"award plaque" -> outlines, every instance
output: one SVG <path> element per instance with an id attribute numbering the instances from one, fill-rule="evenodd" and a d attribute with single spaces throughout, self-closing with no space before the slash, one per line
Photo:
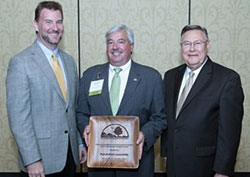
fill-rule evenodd
<path id="1" fill-rule="evenodd" d="M 136 145 L 136 141 L 139 135 L 139 118 L 135 116 L 92 116 L 89 123 L 90 127 L 89 141 L 88 154 L 87 166 L 90 168 L 138 168 L 139 164 L 138 153 L 138 145 Z"/>

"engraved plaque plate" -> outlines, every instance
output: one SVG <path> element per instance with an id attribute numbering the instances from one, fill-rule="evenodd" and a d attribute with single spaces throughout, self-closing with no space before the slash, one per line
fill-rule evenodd
<path id="1" fill-rule="evenodd" d="M 90 119 L 90 135 L 88 151 L 88 155 L 87 166 L 91 168 L 138 168 L 139 164 L 138 155 L 138 145 L 136 145 L 136 141 L 139 135 L 139 118 L 135 116 L 91 116 Z"/>

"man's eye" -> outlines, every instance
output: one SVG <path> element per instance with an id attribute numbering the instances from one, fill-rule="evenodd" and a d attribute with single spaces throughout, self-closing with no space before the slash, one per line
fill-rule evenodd
<path id="1" fill-rule="evenodd" d="M 194 45 L 201 45 L 203 43 L 199 41 L 197 41 L 197 43 L 196 41 Z"/>
<path id="2" fill-rule="evenodd" d="M 107 44 L 112 44 L 114 42 L 112 41 L 107 41 Z"/>
<path id="3" fill-rule="evenodd" d="M 192 44 L 188 42 L 186 42 L 182 44 L 184 45 L 182 46 L 190 46 Z"/>
<path id="4" fill-rule="evenodd" d="M 45 21 L 46 24 L 51 24 L 51 21 Z"/>
<path id="5" fill-rule="evenodd" d="M 63 24 L 63 21 L 58 21 L 57 24 Z"/>
<path id="6" fill-rule="evenodd" d="M 123 40 L 119 40 L 119 44 L 120 43 L 122 44 L 126 42 Z"/>

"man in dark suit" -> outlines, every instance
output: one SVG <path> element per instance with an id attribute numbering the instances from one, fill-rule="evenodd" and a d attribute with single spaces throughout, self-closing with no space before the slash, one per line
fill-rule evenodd
<path id="1" fill-rule="evenodd" d="M 187 25 L 182 29 L 181 36 L 181 47 L 182 57 L 185 62 L 185 64 L 166 72 L 164 77 L 165 89 L 165 99 L 168 127 L 167 131 L 164 132 L 161 139 L 161 148 L 162 156 L 167 157 L 167 173 L 168 177 L 225 177 L 233 175 L 236 158 L 241 132 L 241 126 L 243 114 L 243 103 L 244 97 L 239 74 L 234 71 L 218 64 L 214 63 L 207 55 L 210 45 L 207 30 L 197 25 Z"/>
<path id="2" fill-rule="evenodd" d="M 7 109 L 10 126 L 17 144 L 19 153 L 19 164 L 24 176 L 37 177 L 66 177 L 70 177 L 74 175 L 77 163 L 85 161 L 86 151 L 82 144 L 82 140 L 76 125 L 76 102 L 78 87 L 78 78 L 76 66 L 73 58 L 61 50 L 57 47 L 62 37 L 64 29 L 63 22 L 63 14 L 61 5 L 53 1 L 46 1 L 39 3 L 35 11 L 35 15 L 34 28 L 37 35 L 37 39 L 32 45 L 21 52 L 10 60 L 6 81 L 7 103 Z"/>
<path id="3" fill-rule="evenodd" d="M 164 111 L 164 104 L 163 85 L 161 76 L 158 71 L 152 68 L 135 63 L 131 58 L 134 45 L 134 36 L 132 31 L 124 25 L 116 25 L 106 32 L 106 50 L 109 62 L 104 64 L 92 67 L 85 71 L 80 81 L 79 97 L 77 113 L 78 128 L 83 135 L 86 143 L 88 146 L 89 122 L 90 116 L 117 115 L 138 116 L 140 121 L 140 130 L 139 137 L 137 141 L 140 150 L 139 152 L 140 164 L 138 169 L 128 170 L 130 169 L 107 169 L 89 168 L 88 173 L 89 177 L 153 177 L 154 173 L 154 144 L 158 137 L 166 127 L 166 121 Z M 114 101 L 110 93 L 112 86 L 111 82 L 115 73 L 116 68 L 122 68 L 119 74 L 120 78 L 120 87 L 119 96 L 116 97 L 119 104 L 118 109 L 114 110 L 111 105 L 111 101 Z M 98 85 L 94 90 L 93 84 Z M 91 93 L 96 91 L 96 94 L 89 94 Z"/>

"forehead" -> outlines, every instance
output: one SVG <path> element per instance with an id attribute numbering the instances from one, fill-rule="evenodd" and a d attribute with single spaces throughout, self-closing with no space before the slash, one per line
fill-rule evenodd
<path id="1" fill-rule="evenodd" d="M 44 8 L 44 9 L 41 10 L 40 17 L 41 18 L 45 19 L 50 18 L 57 18 L 55 19 L 60 20 L 62 19 L 62 15 L 60 11 L 59 10 L 49 9 Z"/>
<path id="2" fill-rule="evenodd" d="M 189 40 L 187 41 L 193 40 L 191 41 L 200 40 L 205 40 L 206 38 L 205 39 L 205 34 L 200 30 L 192 30 L 185 32 L 182 36 L 182 41 L 184 41 Z"/>
<path id="3" fill-rule="evenodd" d="M 127 33 L 123 30 L 119 30 L 121 31 L 114 32 L 108 35 L 107 38 L 108 39 L 110 40 L 115 39 L 127 39 Z"/>

